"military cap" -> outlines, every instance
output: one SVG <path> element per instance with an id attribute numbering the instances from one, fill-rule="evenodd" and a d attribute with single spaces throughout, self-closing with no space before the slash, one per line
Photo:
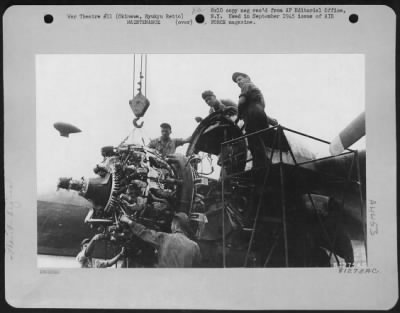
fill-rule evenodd
<path id="1" fill-rule="evenodd" d="M 170 124 L 166 123 L 163 123 L 159 126 L 162 128 L 167 128 L 171 130 L 172 129 Z"/>
<path id="2" fill-rule="evenodd" d="M 232 79 L 236 84 L 236 80 L 238 76 L 248 77 L 249 79 L 249 76 L 247 74 L 239 72 L 235 72 L 234 74 L 233 72 Z"/>
<path id="3" fill-rule="evenodd" d="M 202 97 L 205 101 L 205 99 L 210 96 L 214 96 L 216 95 L 212 92 L 214 91 L 208 90 L 207 90 L 202 93 Z"/>

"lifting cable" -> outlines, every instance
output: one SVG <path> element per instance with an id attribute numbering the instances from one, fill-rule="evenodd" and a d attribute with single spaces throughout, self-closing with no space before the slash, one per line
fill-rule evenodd
<path id="1" fill-rule="evenodd" d="M 141 115 L 134 114 L 137 116 L 136 117 L 133 121 L 133 123 L 136 128 L 140 128 L 143 126 L 143 122 L 139 124 L 137 122 L 144 114 L 145 110 L 146 111 L 149 104 L 147 97 L 146 98 L 147 92 L 147 54 L 141 54 L 140 57 L 140 65 L 139 82 L 137 83 L 139 87 L 137 88 L 138 92 L 135 97 L 135 87 L 136 65 L 136 56 L 134 53 L 133 64 L 133 91 L 132 106 L 134 102 L 135 101 L 141 102 L 145 101 L 148 103 L 142 114 L 141 112 Z M 142 94 L 142 89 L 144 83 L 144 94 Z M 139 98 L 140 99 L 135 99 L 135 98 Z M 134 111 L 133 106 L 132 108 Z"/>
<path id="2" fill-rule="evenodd" d="M 135 94 L 135 70 L 136 64 L 135 66 L 136 61 L 135 63 L 136 56 L 137 55 L 133 54 L 133 94 L 132 99 L 134 98 Z"/>
<path id="3" fill-rule="evenodd" d="M 143 54 L 141 54 L 140 59 L 140 74 L 139 78 L 140 80 L 138 84 L 139 86 L 138 91 L 139 89 L 139 93 L 141 93 L 142 85 L 142 81 L 143 75 L 142 71 L 143 63 Z"/>
<path id="4" fill-rule="evenodd" d="M 144 94 L 147 98 L 147 54 L 145 54 L 145 78 L 144 76 L 145 80 L 145 90 Z"/>

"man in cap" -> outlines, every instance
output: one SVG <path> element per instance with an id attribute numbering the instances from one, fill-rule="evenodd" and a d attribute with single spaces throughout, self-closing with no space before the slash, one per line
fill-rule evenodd
<path id="1" fill-rule="evenodd" d="M 239 97 L 237 122 L 241 118 L 244 122 L 244 128 L 247 134 L 252 133 L 267 128 L 271 125 L 277 125 L 277 121 L 273 119 L 268 118 L 265 112 L 265 103 L 263 95 L 259 88 L 255 86 L 248 75 L 244 73 L 236 72 L 232 74 L 232 80 L 238 85 L 241 90 Z M 253 156 L 253 167 L 262 166 L 266 164 L 261 164 L 264 152 L 258 138 L 254 136 L 250 136 L 248 139 L 249 148 Z"/>
<path id="2" fill-rule="evenodd" d="M 213 91 L 209 90 L 207 90 L 202 93 L 202 97 L 203 99 L 207 104 L 210 108 L 209 110 L 209 114 L 211 114 L 215 112 L 224 112 L 226 115 L 231 116 L 235 116 L 237 113 L 237 106 L 233 101 L 225 99 L 222 99 L 218 100 L 215 95 Z M 196 122 L 201 122 L 203 118 L 199 117 L 195 117 Z"/>
<path id="3" fill-rule="evenodd" d="M 127 224 L 130 228 L 133 234 L 152 245 L 158 252 L 158 258 L 157 267 L 180 267 L 196 267 L 200 266 L 201 258 L 200 249 L 197 243 L 190 239 L 192 232 L 190 228 L 189 219 L 185 213 L 179 212 L 174 215 L 171 225 L 171 233 L 159 232 L 149 229 L 142 225 L 132 220 L 125 215 L 120 218 L 120 222 Z"/>
<path id="4" fill-rule="evenodd" d="M 123 246 L 120 252 L 116 256 L 111 259 L 107 260 L 92 260 L 92 254 L 94 250 L 96 243 L 101 240 L 108 237 L 104 234 L 100 233 L 95 235 L 92 239 L 86 238 L 81 242 L 81 250 L 75 259 L 81 264 L 81 268 L 103 268 L 110 267 L 114 265 L 124 256 L 125 252 L 125 248 Z"/>
<path id="5" fill-rule="evenodd" d="M 161 137 L 151 140 L 148 146 L 150 148 L 152 148 L 156 150 L 164 157 L 170 154 L 174 154 L 176 150 L 177 147 L 185 144 L 186 143 L 190 142 L 191 138 L 191 137 L 185 138 L 187 139 L 177 138 L 170 138 L 170 135 L 172 131 L 171 126 L 171 125 L 167 123 L 163 123 L 160 125 L 161 129 Z"/>

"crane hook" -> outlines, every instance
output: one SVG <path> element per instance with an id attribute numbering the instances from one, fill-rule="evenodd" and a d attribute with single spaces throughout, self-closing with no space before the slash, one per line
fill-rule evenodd
<path id="1" fill-rule="evenodd" d="M 133 119 L 133 125 L 137 128 L 142 128 L 144 123 L 144 121 L 143 121 L 139 124 L 136 122 L 141 118 L 139 117 L 135 117 L 137 118 Z"/>

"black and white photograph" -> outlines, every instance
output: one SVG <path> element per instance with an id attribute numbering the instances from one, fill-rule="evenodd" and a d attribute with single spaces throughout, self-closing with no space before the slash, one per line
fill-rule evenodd
<path id="1" fill-rule="evenodd" d="M 365 175 L 364 57 L 360 55 L 207 55 L 186 54 L 181 55 L 128 54 L 124 55 L 40 55 L 36 56 L 37 104 L 38 267 L 94 267 L 98 268 L 165 267 L 349 267 L 367 263 L 367 245 L 365 237 Z"/>
<path id="2" fill-rule="evenodd" d="M 10 6 L 3 15 L 5 250 L 5 299 L 10 306 L 18 308 L 225 310 L 357 310 L 391 309 L 398 300 L 395 56 L 396 13 L 388 6 L 336 5 L 298 5 L 178 5 Z"/>

